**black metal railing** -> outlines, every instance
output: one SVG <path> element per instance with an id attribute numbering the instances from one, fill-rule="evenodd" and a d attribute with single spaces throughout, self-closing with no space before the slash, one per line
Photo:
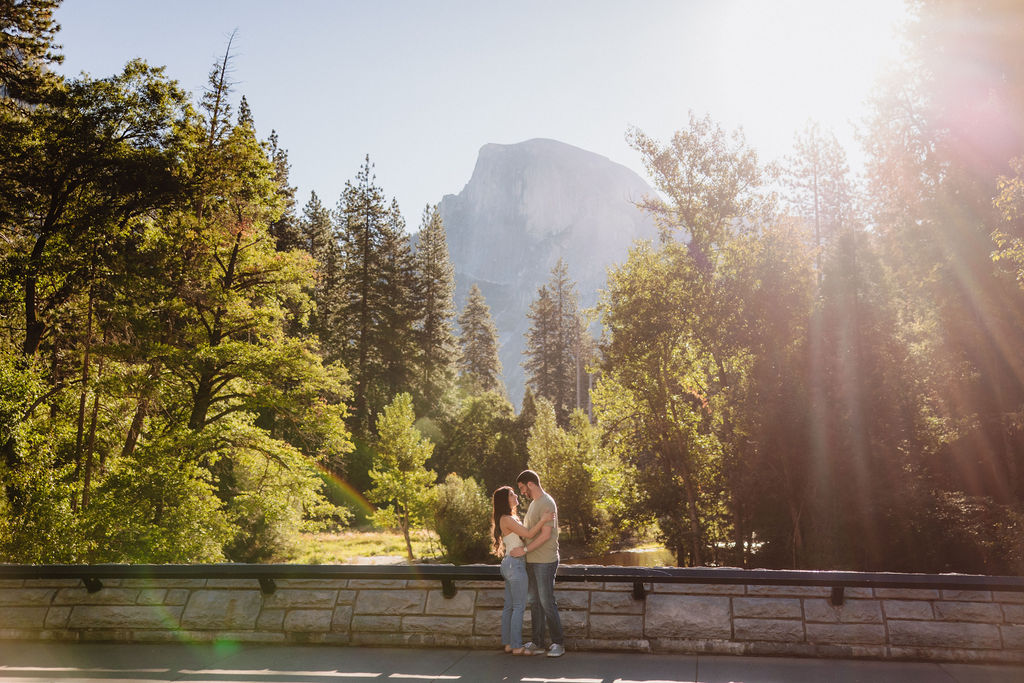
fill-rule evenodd
<path id="1" fill-rule="evenodd" d="M 495 565 L 454 565 L 432 564 L 402 565 L 331 565 L 241 564 L 226 563 L 193 565 L 144 565 L 112 564 L 82 565 L 0 565 L 0 579 L 80 579 L 89 592 L 101 591 L 104 579 L 256 579 L 265 595 L 276 591 L 276 579 L 351 579 L 440 581 L 445 597 L 453 597 L 457 591 L 456 581 L 501 581 L 499 567 Z M 560 565 L 556 580 L 570 582 L 615 582 L 632 583 L 634 598 L 643 599 L 648 591 L 646 584 L 672 583 L 826 587 L 831 589 L 831 600 L 834 605 L 843 604 L 845 588 L 878 588 L 1024 592 L 1024 577 L 951 574 L 872 573 L 841 571 L 777 570 L 724 568 L 631 567 L 586 565 Z"/>

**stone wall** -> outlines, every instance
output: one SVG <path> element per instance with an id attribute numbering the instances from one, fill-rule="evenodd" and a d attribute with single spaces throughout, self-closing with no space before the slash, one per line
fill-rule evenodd
<path id="1" fill-rule="evenodd" d="M 829 588 L 646 583 L 647 597 L 634 599 L 631 582 L 558 582 L 557 593 L 568 648 L 670 652 L 1008 662 L 1024 662 L 1024 593 L 911 589 L 846 589 L 844 604 L 832 606 Z M 256 580 L 192 579 L 108 579 L 100 591 L 89 593 L 78 580 L 0 580 L 0 638 L 144 641 L 202 641 L 219 640 L 477 648 L 499 648 L 503 587 L 499 581 L 458 581 L 455 597 L 445 598 L 439 581 L 330 579 L 278 580 L 275 593 L 263 594 Z"/>

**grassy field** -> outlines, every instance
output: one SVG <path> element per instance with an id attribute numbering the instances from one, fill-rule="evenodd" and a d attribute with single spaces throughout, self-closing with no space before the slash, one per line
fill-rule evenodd
<path id="1" fill-rule="evenodd" d="M 399 564 L 408 562 L 404 538 L 400 532 L 351 530 L 333 533 L 301 534 L 297 544 L 297 551 L 292 557 L 286 558 L 288 562 L 299 564 Z M 423 530 L 416 530 L 411 535 L 413 553 L 416 560 L 436 559 L 443 553 L 436 534 Z"/>

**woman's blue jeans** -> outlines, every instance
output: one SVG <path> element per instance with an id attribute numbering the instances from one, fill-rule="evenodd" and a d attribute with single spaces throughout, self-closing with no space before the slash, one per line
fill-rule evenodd
<path id="1" fill-rule="evenodd" d="M 505 581 L 504 607 L 502 612 L 501 629 L 502 644 L 510 645 L 513 649 L 523 647 L 522 631 L 528 587 L 528 578 L 525 557 L 513 557 L 507 554 L 503 559 L 501 565 L 501 573 Z"/>

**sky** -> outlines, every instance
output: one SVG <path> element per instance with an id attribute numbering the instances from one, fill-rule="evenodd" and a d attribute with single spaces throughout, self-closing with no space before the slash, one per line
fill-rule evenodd
<path id="1" fill-rule="evenodd" d="M 400 205 L 410 231 L 418 230 L 424 206 L 461 191 L 471 176 L 479 148 L 488 143 L 511 144 L 538 137 L 555 139 L 603 155 L 647 177 L 639 154 L 625 141 L 631 126 L 663 142 L 688 125 L 689 114 L 709 115 L 728 131 L 741 126 L 750 144 L 768 161 L 790 152 L 794 135 L 811 118 L 834 130 L 857 169 L 856 129 L 867 114 L 865 104 L 875 78 L 900 52 L 895 24 L 904 17 L 902 0 L 586 0 L 493 2 L 484 0 L 66 0 L 57 13 L 66 75 L 110 76 L 136 56 L 161 67 L 198 99 L 212 65 L 222 57 L 232 33 L 231 60 L 235 97 L 246 96 L 262 138 L 274 130 L 288 153 L 300 208 L 314 190 L 328 207 L 335 206 L 346 181 L 353 179 L 367 154 L 374 165 L 378 185 Z"/>

